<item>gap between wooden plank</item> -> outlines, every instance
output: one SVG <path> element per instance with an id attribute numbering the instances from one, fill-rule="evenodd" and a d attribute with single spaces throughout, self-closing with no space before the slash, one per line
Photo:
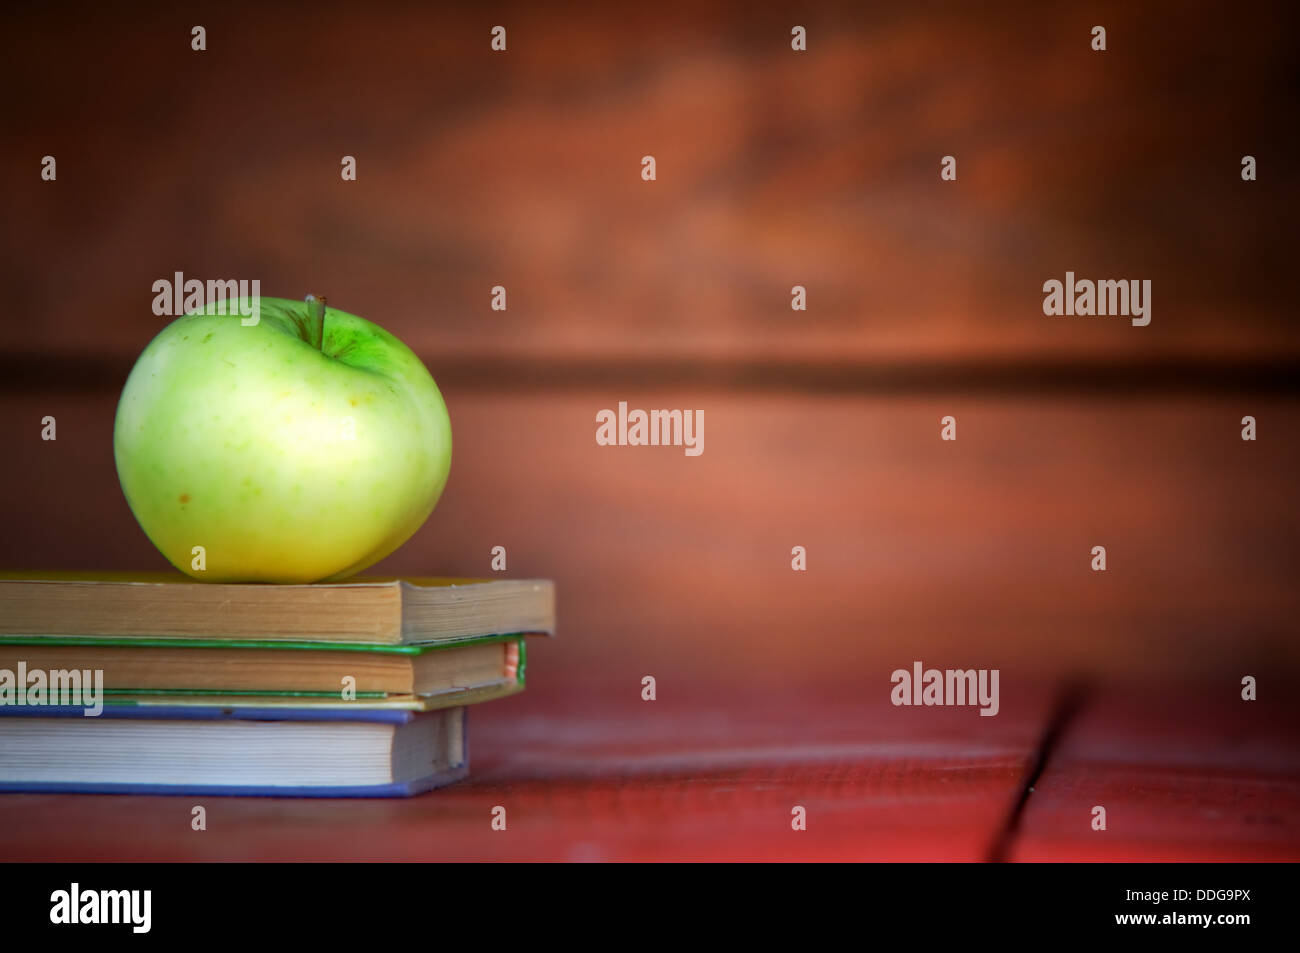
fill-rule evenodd
<path id="1" fill-rule="evenodd" d="M 1035 756 L 1016 799 L 989 849 L 987 860 L 993 863 L 1006 862 L 1010 856 L 1029 799 L 1070 725 L 1075 722 L 1092 697 L 1090 687 L 1081 681 L 1072 681 L 1064 685 L 1047 721 L 1046 727 L 1035 749 Z"/>
<path id="2" fill-rule="evenodd" d="M 553 358 L 450 356 L 429 363 L 442 390 L 508 392 L 531 391 L 572 391 L 616 386 L 623 389 L 695 388 L 755 392 L 847 393 L 912 395 L 936 393 L 1033 394 L 1097 393 L 1118 396 L 1145 393 L 1208 395 L 1246 393 L 1300 394 L 1300 363 L 1289 359 L 1258 361 L 1181 358 L 1136 361 L 1023 357 L 1014 359 L 881 361 L 738 358 Z M 132 362 L 119 356 L 30 352 L 0 356 L 0 392 L 117 392 L 124 384 Z"/>

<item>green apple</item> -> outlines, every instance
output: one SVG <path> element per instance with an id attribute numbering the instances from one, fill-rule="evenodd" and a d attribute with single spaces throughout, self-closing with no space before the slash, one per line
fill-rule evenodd
<path id="1" fill-rule="evenodd" d="M 250 322 L 251 301 L 212 306 L 176 319 L 147 346 L 128 377 L 117 411 L 113 446 L 119 479 L 130 508 L 148 537 L 177 569 L 205 581 L 297 583 L 343 579 L 373 564 L 403 544 L 429 517 L 447 481 L 451 455 L 451 426 L 446 406 L 433 379 L 414 352 L 380 326 L 309 297 L 306 302 L 261 297 L 259 320 Z"/>

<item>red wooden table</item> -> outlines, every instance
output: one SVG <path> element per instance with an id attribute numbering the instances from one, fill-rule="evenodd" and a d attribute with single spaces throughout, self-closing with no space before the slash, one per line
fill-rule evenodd
<path id="1" fill-rule="evenodd" d="M 540 860 L 986 860 L 1011 825 L 1008 854 L 1018 860 L 1300 860 L 1300 762 L 1286 735 L 1297 709 L 1262 702 L 1206 705 L 1192 725 L 1159 702 L 1131 703 L 1097 692 L 1068 723 L 1019 815 L 1015 808 L 1035 763 L 1053 702 L 1050 693 L 1006 699 L 997 718 L 980 718 L 973 709 L 899 709 L 858 692 L 769 691 L 728 698 L 690 690 L 647 703 L 634 691 L 563 696 L 541 688 L 473 712 L 470 780 L 411 800 L 346 800 L 7 795 L 0 798 L 0 860 L 382 860 L 415 861 Z M 191 808 L 197 802 L 206 807 L 208 830 L 190 830 Z M 1108 830 L 1091 831 L 1091 808 L 1107 806 Z M 494 831 L 489 821 L 496 806 L 506 807 L 507 830 Z M 792 830 L 792 809 L 806 809 L 807 830 Z"/>

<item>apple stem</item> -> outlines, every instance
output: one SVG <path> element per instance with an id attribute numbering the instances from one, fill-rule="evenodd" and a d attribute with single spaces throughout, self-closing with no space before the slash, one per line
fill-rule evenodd
<path id="1" fill-rule="evenodd" d="M 326 308 L 326 297 L 322 295 L 314 295 L 308 294 L 305 299 L 307 307 L 306 340 L 319 350 L 323 350 L 324 327 Z"/>

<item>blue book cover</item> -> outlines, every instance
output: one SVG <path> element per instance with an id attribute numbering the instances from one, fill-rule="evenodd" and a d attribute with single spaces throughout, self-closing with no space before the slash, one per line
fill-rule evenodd
<path id="1" fill-rule="evenodd" d="M 408 710 L 198 706 L 106 706 L 100 715 L 87 718 L 82 707 L 25 705 L 0 707 L 0 792 L 87 793 L 153 795 L 311 797 L 324 798 L 408 797 L 464 778 L 469 770 L 465 709 L 457 708 L 425 713 Z M 47 777 L 23 780 L 12 777 L 19 750 L 31 751 L 33 747 L 48 739 L 47 750 L 57 748 L 61 735 L 73 733 L 79 738 L 103 739 L 107 759 L 112 757 L 113 725 L 123 722 L 145 723 L 145 728 L 159 727 L 157 723 L 237 724 L 253 731 L 247 738 L 257 741 L 256 726 L 291 723 L 320 725 L 375 724 L 394 726 L 393 758 L 397 758 L 396 730 L 405 727 L 411 743 L 443 741 L 443 763 L 430 770 L 383 783 L 347 784 L 281 784 L 214 783 L 211 779 L 197 783 L 166 783 L 59 779 L 57 766 L 46 771 Z M 180 732 L 187 753 L 204 751 L 204 741 Z M 322 734 L 322 761 L 329 748 L 330 731 Z M 62 767 L 70 775 L 76 774 L 77 764 L 69 763 Z M 50 731 L 52 721 L 67 728 Z"/>

